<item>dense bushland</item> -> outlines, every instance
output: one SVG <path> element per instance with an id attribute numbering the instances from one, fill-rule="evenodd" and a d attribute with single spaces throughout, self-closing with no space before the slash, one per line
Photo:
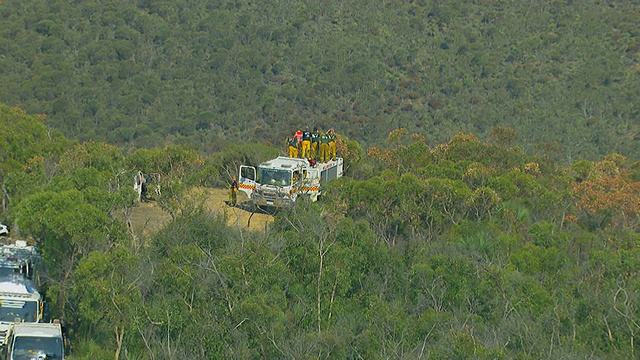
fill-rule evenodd
<path id="1" fill-rule="evenodd" d="M 100 142 L 73 142 L 47 129 L 42 120 L 0 105 L 2 161 L 3 220 L 8 219 L 16 232 L 35 241 L 42 249 L 47 267 L 44 276 L 51 313 L 69 325 L 75 358 L 135 358 L 140 359 L 245 358 L 479 358 L 483 359 L 596 358 L 636 358 L 635 344 L 640 322 L 638 225 L 640 181 L 637 162 L 616 153 L 595 161 L 579 159 L 567 167 L 545 157 L 528 155 L 516 147 L 482 141 L 472 134 L 459 133 L 446 142 L 430 147 L 422 137 L 401 128 L 390 133 L 384 149 L 372 148 L 350 167 L 350 176 L 329 184 L 320 203 L 302 203 L 280 212 L 266 232 L 251 233 L 227 226 L 223 214 L 211 214 L 185 196 L 191 186 L 227 182 L 226 170 L 240 158 L 260 161 L 261 145 L 248 144 L 233 149 L 234 157 L 222 151 L 204 159 L 195 152 L 175 145 L 162 149 L 138 149 L 125 153 L 115 146 Z M 147 239 L 128 228 L 126 219 L 135 204 L 131 181 L 135 169 L 158 174 L 164 190 L 156 202 L 174 215 L 172 223 Z"/>

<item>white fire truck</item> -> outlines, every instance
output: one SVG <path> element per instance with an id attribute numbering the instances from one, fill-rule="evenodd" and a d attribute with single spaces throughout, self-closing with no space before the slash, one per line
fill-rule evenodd
<path id="1" fill-rule="evenodd" d="M 291 205 L 300 197 L 307 197 L 312 201 L 316 201 L 321 194 L 322 185 L 329 181 L 343 176 L 344 167 L 342 157 L 325 163 L 317 163 L 312 165 L 308 159 L 281 157 L 261 163 L 258 167 L 244 165 L 240 167 L 238 183 L 238 189 L 245 192 L 254 204 L 259 207 L 282 207 Z"/>

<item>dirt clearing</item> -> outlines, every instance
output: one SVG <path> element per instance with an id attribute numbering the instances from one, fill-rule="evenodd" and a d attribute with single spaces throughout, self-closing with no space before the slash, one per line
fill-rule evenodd
<path id="1" fill-rule="evenodd" d="M 226 214 L 228 226 L 237 227 L 243 230 L 260 231 L 264 231 L 270 222 L 273 221 L 273 216 L 263 213 L 247 211 L 251 208 L 248 197 L 242 192 L 238 192 L 238 203 L 237 207 L 232 207 L 228 205 L 229 197 L 229 191 L 225 189 L 205 188 L 195 188 L 192 193 L 197 199 L 203 199 L 203 205 L 212 212 Z M 139 204 L 132 209 L 130 218 L 134 233 L 144 238 L 154 234 L 167 224 L 171 219 L 170 215 L 159 207 L 154 201 Z"/>

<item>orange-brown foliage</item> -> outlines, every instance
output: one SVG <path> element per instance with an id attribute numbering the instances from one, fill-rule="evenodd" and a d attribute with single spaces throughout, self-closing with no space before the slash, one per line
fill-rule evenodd
<path id="1" fill-rule="evenodd" d="M 578 196 L 577 207 L 590 213 L 595 213 L 599 211 L 607 211 L 611 213 L 611 225 L 623 227 L 630 227 L 635 228 L 639 225 L 640 215 L 640 182 L 631 181 L 622 176 L 620 169 L 612 169 L 610 161 L 601 162 L 603 172 L 591 179 L 575 184 L 572 189 L 574 193 Z"/>

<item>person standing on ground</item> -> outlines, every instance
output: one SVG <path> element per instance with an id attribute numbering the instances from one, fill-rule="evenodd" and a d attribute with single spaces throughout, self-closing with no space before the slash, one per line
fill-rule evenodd
<path id="1" fill-rule="evenodd" d="M 234 176 L 232 179 L 232 181 L 230 189 L 230 202 L 231 206 L 235 207 L 237 204 L 237 199 L 238 185 L 237 178 Z"/>
<path id="2" fill-rule="evenodd" d="M 238 184 L 237 179 L 235 176 L 232 178 L 232 182 L 230 188 L 230 204 L 235 207 L 237 204 L 237 200 Z"/>
<path id="3" fill-rule="evenodd" d="M 139 196 L 139 201 L 144 202 L 148 201 L 147 200 L 147 188 L 146 179 L 144 175 L 141 171 L 139 171 L 136 178 L 136 185 L 138 186 Z"/>

